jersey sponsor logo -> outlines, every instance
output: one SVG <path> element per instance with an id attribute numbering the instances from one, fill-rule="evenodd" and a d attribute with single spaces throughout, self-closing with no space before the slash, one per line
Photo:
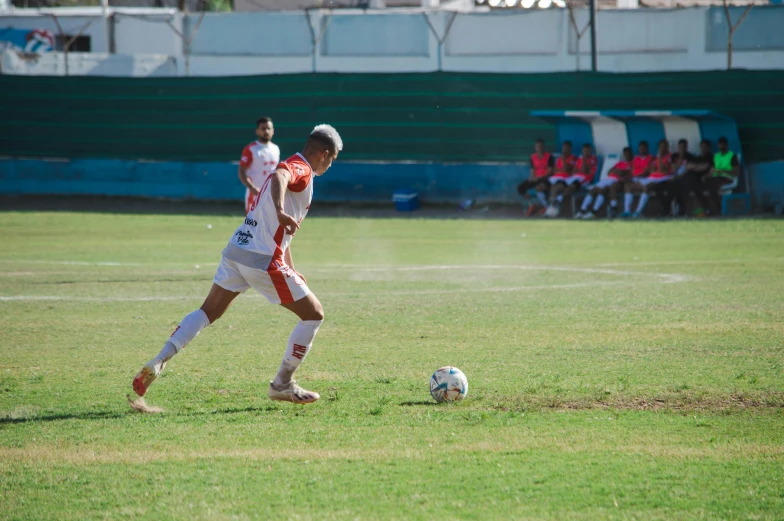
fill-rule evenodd
<path id="1" fill-rule="evenodd" d="M 299 176 L 304 176 L 305 174 L 305 169 L 298 165 L 294 165 L 294 170 L 296 175 Z"/>
<path id="2" fill-rule="evenodd" d="M 256 220 L 250 218 L 246 218 L 244 222 L 244 224 L 249 226 L 256 227 L 258 223 L 257 222 Z"/>
<path id="3" fill-rule="evenodd" d="M 236 242 L 241 245 L 248 245 L 250 239 L 254 238 L 252 234 L 245 231 L 239 230 L 235 233 L 235 237 L 237 237 Z"/>

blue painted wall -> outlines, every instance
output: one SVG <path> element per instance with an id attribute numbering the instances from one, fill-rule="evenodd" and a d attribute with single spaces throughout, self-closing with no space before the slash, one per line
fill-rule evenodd
<path id="1" fill-rule="evenodd" d="M 774 208 L 776 204 L 784 204 L 784 161 L 777 161 L 752 165 L 750 169 L 751 179 L 751 191 L 753 206 L 756 209 L 763 211 L 770 211 Z"/>
<path id="2" fill-rule="evenodd" d="M 212 162 L 196 163 L 174 162 L 151 162 L 89 159 L 79 160 L 10 159 L 0 159 L 0 194 L 55 194 L 159 197 L 175 199 L 242 200 L 245 188 L 237 180 L 237 164 Z M 343 162 L 334 164 L 325 176 L 316 179 L 314 200 L 328 202 L 390 202 L 394 191 L 401 188 L 411 188 L 419 192 L 421 201 L 455 203 L 467 198 L 498 202 L 517 202 L 516 185 L 531 174 L 528 165 L 506 164 L 483 164 L 373 163 Z"/>

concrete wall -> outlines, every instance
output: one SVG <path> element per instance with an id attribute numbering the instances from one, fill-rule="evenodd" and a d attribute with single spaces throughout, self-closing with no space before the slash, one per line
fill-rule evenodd
<path id="1" fill-rule="evenodd" d="M 180 75 L 185 75 L 183 43 L 166 21 L 192 39 L 189 74 L 211 76 L 311 72 L 422 72 L 439 70 L 473 72 L 552 72 L 590 69 L 589 38 L 587 34 L 578 40 L 565 9 L 461 13 L 417 10 L 383 12 L 351 10 L 333 10 L 207 14 L 195 33 L 201 15 L 193 14 L 184 19 L 170 12 L 153 15 L 117 11 L 113 15 L 114 51 L 119 54 L 163 54 L 175 57 Z M 677 9 L 604 10 L 598 13 L 599 70 L 607 72 L 629 72 L 726 69 L 727 24 L 721 7 Z M 734 68 L 784 70 L 784 6 L 755 7 L 734 35 Z M 90 20 L 86 34 L 91 35 L 94 52 L 108 51 L 104 22 L 100 16 L 73 16 L 60 16 L 65 31 L 74 31 Z M 0 17 L 0 26 L 56 29 L 51 19 L 18 14 Z M 577 26 L 582 29 L 589 18 L 586 10 L 575 11 Z M 734 21 L 742 14 L 740 9 L 732 9 Z"/>
<path id="2" fill-rule="evenodd" d="M 237 181 L 237 163 L 145 162 L 101 159 L 68 160 L 0 159 L 0 194 L 48 194 L 159 197 L 178 199 L 235 200 L 241 203 L 245 189 Z M 467 198 L 477 199 L 482 202 L 519 202 L 515 188 L 520 181 L 528 177 L 530 171 L 527 165 L 507 164 L 462 164 L 452 165 L 421 163 L 398 164 L 338 162 L 324 175 L 316 180 L 314 200 L 326 202 L 391 202 L 392 192 L 403 187 L 418 190 L 422 201 L 457 203 Z"/>

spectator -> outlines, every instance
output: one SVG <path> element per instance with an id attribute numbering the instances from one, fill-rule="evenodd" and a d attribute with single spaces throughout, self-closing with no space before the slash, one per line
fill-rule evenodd
<path id="1" fill-rule="evenodd" d="M 643 140 L 638 143 L 638 155 L 633 158 L 632 165 L 632 178 L 624 183 L 625 192 L 624 201 L 624 211 L 619 217 L 626 218 L 632 216 L 631 209 L 634 197 L 633 193 L 628 191 L 626 187 L 633 186 L 635 190 L 641 190 L 642 186 L 638 181 L 642 180 L 649 174 L 649 170 L 654 158 L 649 153 L 649 146 L 647 141 Z"/>
<path id="2" fill-rule="evenodd" d="M 695 211 L 696 214 L 704 215 L 704 208 L 708 208 L 710 204 L 707 198 L 704 194 L 704 187 L 702 183 L 703 176 L 709 175 L 713 164 L 713 158 L 710 141 L 704 139 L 700 144 L 700 155 L 692 158 L 687 164 L 686 173 L 674 180 L 670 187 L 674 196 L 675 201 L 678 206 L 678 215 L 683 215 L 685 210 L 689 194 L 692 192 L 697 196 L 702 206 Z"/>
<path id="3" fill-rule="evenodd" d="M 535 142 L 535 152 L 530 157 L 531 174 L 528 180 L 521 183 L 517 189 L 521 196 L 526 197 L 529 190 L 535 189 L 538 203 L 531 203 L 525 215 L 528 216 L 543 212 L 547 204 L 547 190 L 549 186 L 548 180 L 553 174 L 555 161 L 551 153 L 545 151 L 545 144 L 544 140 L 540 138 Z"/>
<path id="4" fill-rule="evenodd" d="M 551 191 L 551 205 L 548 209 L 545 215 L 549 217 L 556 217 L 560 212 L 562 200 L 566 197 L 571 197 L 575 191 L 588 184 L 594 179 L 598 164 L 598 159 L 593 153 L 591 144 L 585 143 L 582 148 L 582 155 L 576 162 L 572 171 L 572 175 L 553 184 Z"/>
<path id="5" fill-rule="evenodd" d="M 623 150 L 623 158 L 614 165 L 610 171 L 606 179 L 601 180 L 592 187 L 589 193 L 584 199 L 582 204 L 581 211 L 576 214 L 574 218 L 591 219 L 595 218 L 595 214 L 603 205 L 607 192 L 610 196 L 610 216 L 614 218 L 617 211 L 617 191 L 619 187 L 623 187 L 625 181 L 631 179 L 632 170 L 633 154 L 631 147 L 625 147 Z M 595 197 L 595 201 L 592 212 L 589 208 Z"/>

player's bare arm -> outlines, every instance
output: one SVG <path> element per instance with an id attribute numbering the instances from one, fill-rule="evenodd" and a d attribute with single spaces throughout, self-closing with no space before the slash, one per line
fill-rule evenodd
<path id="1" fill-rule="evenodd" d="M 284 227 L 285 233 L 289 235 L 295 235 L 296 231 L 300 226 L 295 219 L 284 211 L 285 186 L 286 188 L 291 180 L 291 174 L 285 168 L 280 168 L 271 176 L 270 185 L 271 195 L 280 225 Z"/>
<path id="2" fill-rule="evenodd" d="M 258 194 L 260 190 L 255 185 L 250 179 L 247 174 L 247 169 L 244 165 L 240 165 L 238 169 L 238 176 L 240 181 L 254 196 Z"/>

